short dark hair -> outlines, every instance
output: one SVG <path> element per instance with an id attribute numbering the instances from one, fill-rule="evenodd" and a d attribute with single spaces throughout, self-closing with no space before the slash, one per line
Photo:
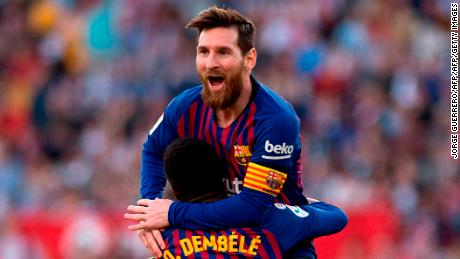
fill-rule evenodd
<path id="1" fill-rule="evenodd" d="M 226 174 L 223 164 L 212 147 L 209 144 L 202 140 L 190 138 L 178 138 L 171 143 L 166 149 L 164 155 L 164 167 L 166 176 L 172 188 L 177 199 L 183 201 L 197 201 L 195 202 L 209 201 L 210 196 L 220 196 L 214 198 L 224 198 L 226 192 L 224 184 L 222 180 Z M 203 200 L 204 197 L 208 200 Z"/>
<path id="2" fill-rule="evenodd" d="M 255 39 L 256 29 L 254 23 L 248 18 L 244 16 L 235 10 L 229 9 L 220 8 L 216 6 L 212 6 L 207 9 L 203 10 L 186 25 L 186 28 L 197 28 L 200 34 L 204 29 L 210 29 L 218 27 L 235 27 L 238 32 L 238 41 L 237 43 L 243 54 L 244 55 L 251 49 L 255 47 Z"/>

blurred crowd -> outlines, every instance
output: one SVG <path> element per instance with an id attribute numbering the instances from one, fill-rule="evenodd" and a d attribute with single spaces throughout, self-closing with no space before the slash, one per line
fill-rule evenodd
<path id="1" fill-rule="evenodd" d="M 198 84 L 195 67 L 195 31 L 183 29 L 187 21 L 211 4 L 232 7 L 252 18 L 257 27 L 258 63 L 254 73 L 258 79 L 279 93 L 292 103 L 301 119 L 303 148 L 303 176 L 305 195 L 327 201 L 342 207 L 350 216 L 350 225 L 339 236 L 320 239 L 317 246 L 320 257 L 327 258 L 460 258 L 460 163 L 450 157 L 450 124 L 449 41 L 450 3 L 442 0 L 390 0 L 258 1 L 128 0 L 115 1 L 91 0 L 7 0 L 0 2 L 0 223 L 0 258 L 146 258 L 146 253 L 134 233 L 128 232 L 122 216 L 126 206 L 138 200 L 140 152 L 148 132 L 172 97 L 184 89 Z"/>

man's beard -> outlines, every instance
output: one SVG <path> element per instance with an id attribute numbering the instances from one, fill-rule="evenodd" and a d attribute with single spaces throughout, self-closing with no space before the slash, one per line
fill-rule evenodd
<path id="1" fill-rule="evenodd" d="M 222 110 L 231 107 L 237 100 L 241 93 L 243 85 L 243 65 L 239 70 L 227 76 L 224 80 L 224 84 L 223 88 L 218 91 L 211 91 L 209 88 L 209 83 L 207 75 L 209 73 L 200 73 L 200 79 L 203 85 L 203 90 L 202 88 L 201 95 L 204 103 L 214 109 L 220 109 Z"/>

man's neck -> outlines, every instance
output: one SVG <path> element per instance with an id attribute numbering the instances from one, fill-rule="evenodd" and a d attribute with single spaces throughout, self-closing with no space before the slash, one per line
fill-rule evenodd
<path id="1" fill-rule="evenodd" d="M 229 126 L 232 122 L 236 120 L 237 118 L 243 111 L 247 105 L 250 99 L 252 91 L 252 85 L 250 77 L 246 77 L 243 81 L 243 88 L 240 95 L 235 103 L 230 107 L 222 110 L 218 108 L 215 113 L 217 119 L 217 123 L 219 127 L 225 128 Z"/>

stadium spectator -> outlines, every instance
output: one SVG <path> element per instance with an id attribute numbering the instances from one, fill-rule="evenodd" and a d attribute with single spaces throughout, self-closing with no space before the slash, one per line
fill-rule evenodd
<path id="1" fill-rule="evenodd" d="M 250 16 L 258 26 L 259 61 L 254 74 L 292 103 L 300 118 L 303 150 L 303 178 L 305 194 L 336 204 L 346 210 L 350 218 L 348 227 L 335 237 L 315 242 L 320 257 L 329 258 L 413 258 L 460 257 L 460 204 L 453 199 L 460 196 L 459 164 L 449 156 L 449 116 L 450 90 L 447 76 L 449 55 L 449 4 L 444 1 L 254 1 L 132 0 L 112 1 L 87 0 L 81 1 L 53 0 L 31 1 L 0 1 L 0 149 L 0 225 L 17 224 L 0 231 L 0 251 L 35 254 L 39 259 L 51 254 L 56 258 L 70 258 L 55 245 L 59 240 L 58 224 L 64 217 L 46 213 L 56 208 L 63 212 L 63 200 L 71 200 L 76 210 L 97 208 L 97 213 L 113 224 L 111 228 L 112 245 L 106 257 L 146 258 L 145 250 L 116 216 L 138 197 L 138 181 L 131 175 L 139 171 L 140 147 L 153 120 L 160 116 L 166 103 L 192 81 L 198 83 L 192 60 L 195 38 L 181 29 L 188 20 L 211 3 L 230 6 Z M 110 42 L 103 42 L 93 37 L 100 31 L 110 35 Z M 35 231 L 24 225 L 39 212 L 44 217 L 35 217 Z M 39 232 L 48 230 L 45 243 Z M 378 227 L 366 222 L 386 222 Z M 12 238 L 19 241 L 16 246 L 9 245 Z"/>

